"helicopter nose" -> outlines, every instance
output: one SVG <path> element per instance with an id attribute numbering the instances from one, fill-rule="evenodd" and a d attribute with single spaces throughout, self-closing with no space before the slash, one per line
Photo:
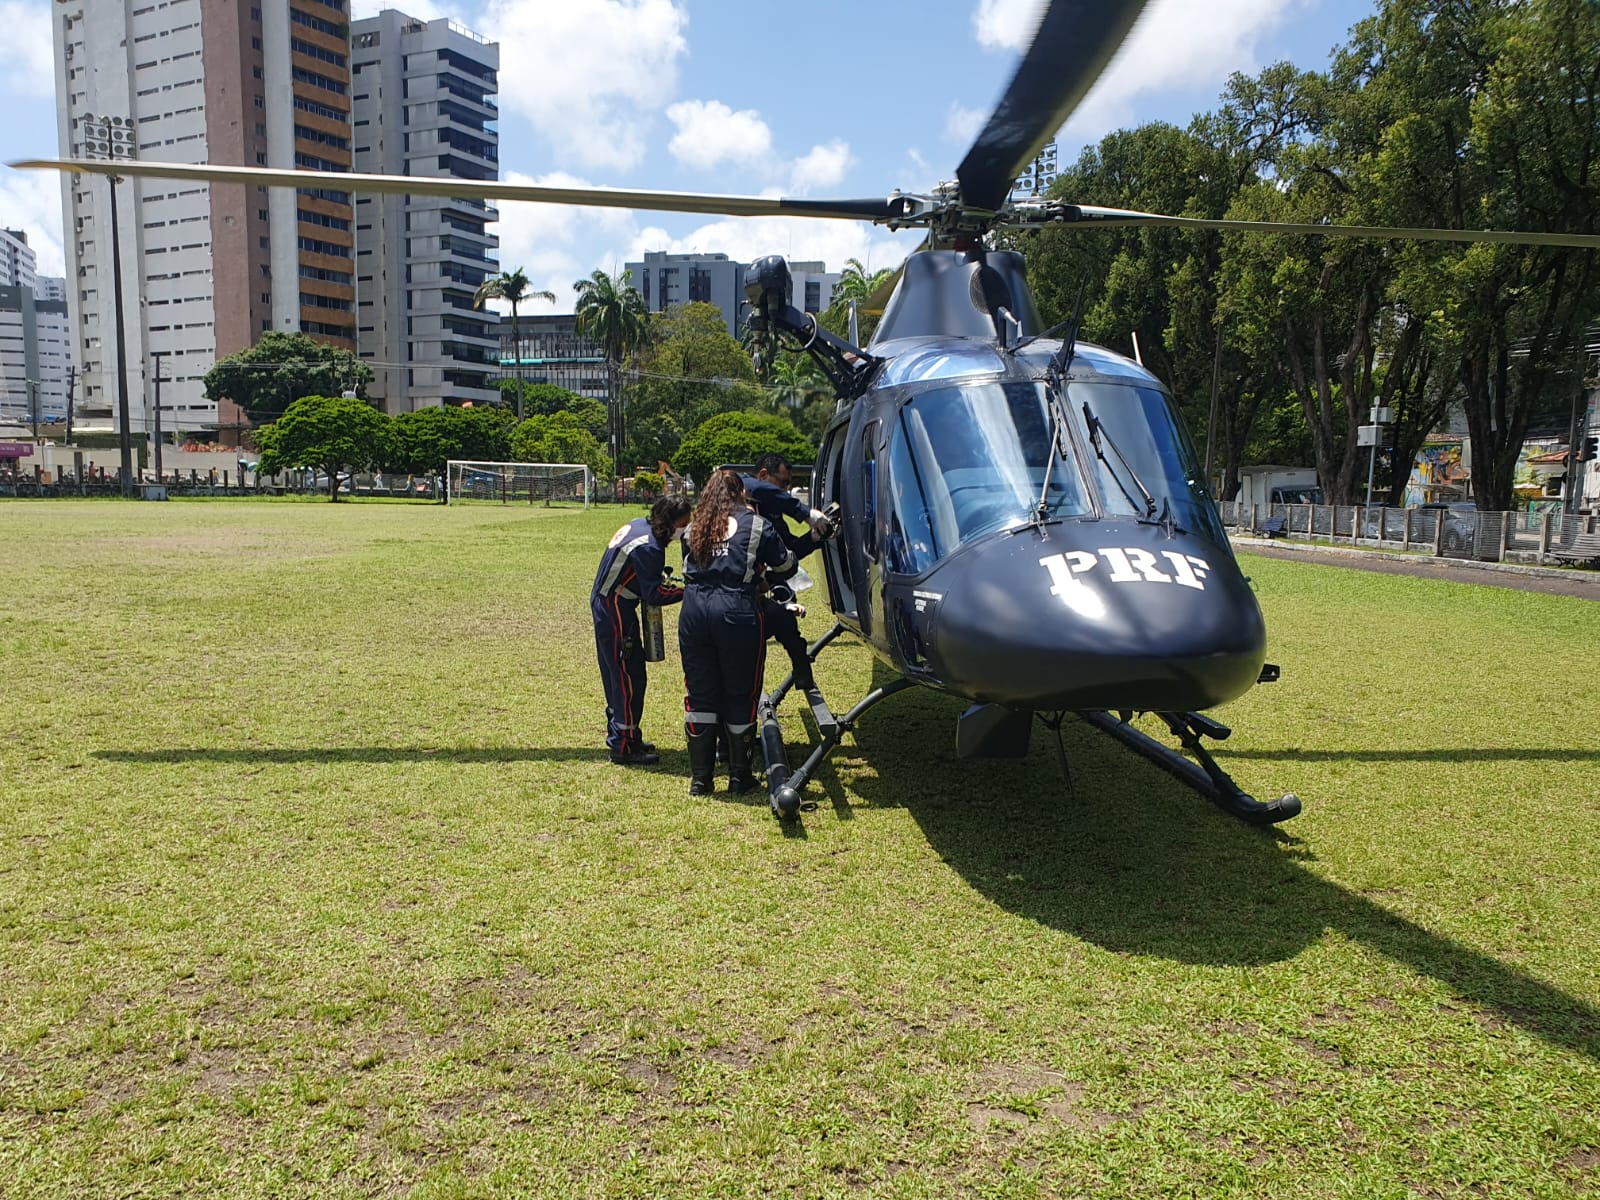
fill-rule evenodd
<path id="1" fill-rule="evenodd" d="M 1265 627 L 1257 601 L 1229 552 L 1200 537 L 1132 522 L 1081 522 L 998 534 L 948 561 L 921 586 L 943 589 L 930 637 L 930 655 L 945 685 L 977 700 L 1043 710 L 1197 711 L 1238 697 L 1257 681 L 1265 655 Z"/>

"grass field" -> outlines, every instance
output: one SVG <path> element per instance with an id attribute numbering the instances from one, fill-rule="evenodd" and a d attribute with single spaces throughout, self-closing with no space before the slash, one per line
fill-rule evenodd
<path id="1" fill-rule="evenodd" d="M 1284 678 L 1220 712 L 1237 730 L 1219 757 L 1249 791 L 1301 793 L 1307 811 L 1276 834 L 1246 829 L 1088 728 L 1067 725 L 1070 788 L 1044 735 L 1023 762 L 956 762 L 951 745 L 956 703 L 919 691 L 879 707 L 838 754 L 800 834 L 786 837 L 759 798 L 687 798 L 676 648 L 652 675 L 647 730 L 666 752 L 660 771 L 625 771 L 606 762 L 585 590 L 618 512 L 219 500 L 146 504 L 32 501 L 0 505 L 0 1196 L 943 1196 L 1578 1197 L 1600 1188 L 1600 604 L 1249 558 Z M 820 682 L 842 708 L 871 685 L 873 664 L 846 643 L 822 657 Z"/>

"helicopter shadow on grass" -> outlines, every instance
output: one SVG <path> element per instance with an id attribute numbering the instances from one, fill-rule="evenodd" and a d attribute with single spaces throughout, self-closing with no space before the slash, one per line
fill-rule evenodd
<path id="1" fill-rule="evenodd" d="M 875 807 L 902 807 L 917 821 L 933 849 L 972 886 L 1004 909 L 1120 953 L 1156 955 L 1184 963 L 1251 967 L 1287 960 L 1335 930 L 1443 984 L 1459 997 L 1557 1046 L 1600 1060 L 1600 1009 L 1478 951 L 1424 928 L 1357 893 L 1318 877 L 1302 865 L 1316 856 L 1285 828 L 1255 829 L 1227 816 L 1161 770 L 1080 722 L 1069 720 L 1062 730 L 1071 781 L 1061 778 L 1052 734 L 1039 726 L 1027 759 L 956 761 L 951 734 L 961 702 L 918 689 L 894 698 L 856 727 L 854 737 L 867 767 L 850 781 L 856 798 Z"/>
<path id="2" fill-rule="evenodd" d="M 408 763 L 444 762 L 458 764 L 505 764 L 523 762 L 601 762 L 609 757 L 604 747 L 570 747 L 281 746 L 235 747 L 171 747 L 153 750 L 96 750 L 90 756 L 104 761 L 129 764 L 230 763 L 259 766 L 277 764 Z M 686 773 L 686 755 L 679 756 L 683 761 Z M 664 758 L 663 766 L 672 765 Z"/>

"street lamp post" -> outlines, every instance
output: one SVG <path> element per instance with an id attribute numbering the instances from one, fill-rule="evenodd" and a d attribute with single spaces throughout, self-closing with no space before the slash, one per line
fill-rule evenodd
<path id="1" fill-rule="evenodd" d="M 127 375 L 126 343 L 122 303 L 123 299 L 117 193 L 120 176 L 108 175 L 110 230 L 113 283 L 113 320 L 115 325 L 121 492 L 126 497 L 133 493 L 133 460 Z M 85 157 L 133 158 L 132 119 L 85 114 L 81 121 L 85 137 L 84 151 Z"/>

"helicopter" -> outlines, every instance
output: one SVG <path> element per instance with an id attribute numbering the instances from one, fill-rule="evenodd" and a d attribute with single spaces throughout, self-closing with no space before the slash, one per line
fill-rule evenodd
<path id="1" fill-rule="evenodd" d="M 805 695 L 819 738 L 798 767 L 791 767 L 777 714 L 793 676 L 761 697 L 758 710 L 770 808 L 784 822 L 798 818 L 807 782 L 867 711 L 899 691 L 924 686 L 967 701 L 954 732 L 958 757 L 1021 756 L 1036 722 L 1055 729 L 1075 714 L 1251 825 L 1272 826 L 1302 811 L 1293 792 L 1263 801 L 1247 795 L 1204 745 L 1231 732 L 1206 712 L 1279 675 L 1267 661 L 1264 617 L 1228 540 L 1194 449 L 1165 385 L 1138 362 L 1078 339 L 1078 319 L 1044 330 L 1029 291 L 1022 254 L 985 245 L 991 233 L 1068 225 L 1090 228 L 1150 225 L 1340 236 L 1600 247 L 1600 236 L 1481 230 L 1315 225 L 1200 219 L 1011 196 L 1013 182 L 1089 91 L 1139 17 L 1145 0 L 1053 0 L 1006 90 L 950 181 L 921 194 L 838 200 L 636 191 L 153 161 L 29 160 L 12 166 L 299 189 L 336 179 L 340 190 L 745 216 L 794 216 L 862 221 L 927 232 L 922 247 L 907 258 L 868 346 L 833 334 L 792 303 L 788 268 L 781 257 L 760 258 L 745 275 L 750 329 L 814 358 L 835 389 L 838 407 L 823 436 L 813 478 L 812 503 L 840 513 L 839 534 L 820 549 L 835 624 L 807 650 L 812 660 L 847 633 L 865 644 L 893 675 L 839 715 L 814 688 Z M 1143 713 L 1154 714 L 1179 743 L 1174 749 L 1132 724 Z"/>

